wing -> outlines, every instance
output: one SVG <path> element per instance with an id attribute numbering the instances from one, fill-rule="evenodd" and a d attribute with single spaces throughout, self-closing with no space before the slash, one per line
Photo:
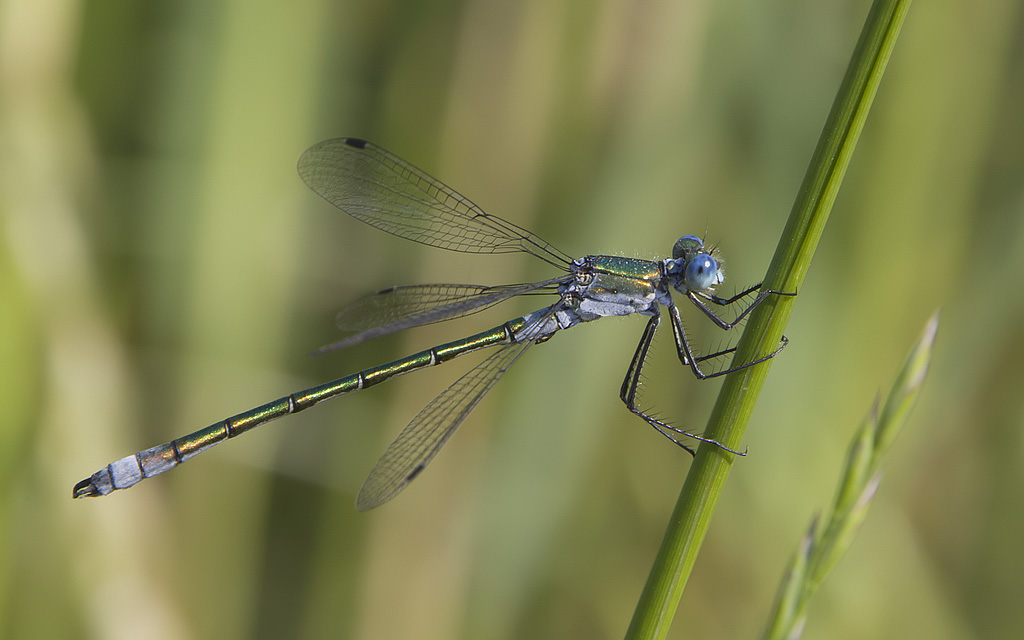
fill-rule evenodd
<path id="1" fill-rule="evenodd" d="M 417 285 L 392 287 L 361 298 L 342 310 L 336 317 L 336 326 L 340 329 L 358 333 L 320 348 L 317 353 L 348 347 L 376 337 L 413 327 L 459 318 L 479 312 L 515 296 L 531 293 L 562 283 L 566 276 L 534 283 L 493 286 L 458 284 Z"/>
<path id="2" fill-rule="evenodd" d="M 571 258 L 534 234 L 497 216 L 488 215 L 468 199 L 405 161 L 373 144 L 356 138 L 337 138 L 318 143 L 303 153 L 298 162 L 298 172 L 305 183 L 315 192 L 329 202 L 357 219 L 394 235 L 431 246 L 468 253 L 501 253 L 524 252 L 564 269 Z"/>
<path id="3" fill-rule="evenodd" d="M 372 509 L 393 498 L 417 476 L 435 456 L 458 427 L 509 367 L 518 359 L 534 341 L 526 340 L 522 342 L 508 344 L 488 357 L 441 393 L 417 414 L 388 448 L 367 477 L 357 497 L 356 508 L 361 511 Z"/>

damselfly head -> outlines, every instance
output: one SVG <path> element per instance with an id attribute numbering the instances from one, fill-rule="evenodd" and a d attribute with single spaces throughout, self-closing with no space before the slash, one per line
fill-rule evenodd
<path id="1" fill-rule="evenodd" d="M 667 271 L 672 280 L 672 286 L 681 292 L 690 291 L 705 291 L 710 289 L 724 281 L 724 272 L 720 263 L 713 254 L 717 252 L 706 250 L 702 239 L 691 234 L 680 238 L 673 247 L 672 259 L 665 261 Z"/>

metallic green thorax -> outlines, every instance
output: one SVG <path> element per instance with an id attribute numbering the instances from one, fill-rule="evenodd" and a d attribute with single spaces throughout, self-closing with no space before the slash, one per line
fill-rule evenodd
<path id="1" fill-rule="evenodd" d="M 596 255 L 585 258 L 594 271 L 611 276 L 617 276 L 632 281 L 642 280 L 651 283 L 656 282 L 661 276 L 658 263 L 653 261 L 617 256 Z"/>
<path id="2" fill-rule="evenodd" d="M 627 315 L 633 313 L 650 311 L 659 293 L 663 276 L 659 263 L 650 261 L 622 257 L 597 255 L 581 259 L 575 273 L 581 284 L 580 298 L 577 309 L 583 321 L 596 319 L 600 317 Z"/>

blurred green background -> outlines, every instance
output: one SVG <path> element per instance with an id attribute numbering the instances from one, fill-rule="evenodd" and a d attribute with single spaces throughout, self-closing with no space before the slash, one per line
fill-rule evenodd
<path id="1" fill-rule="evenodd" d="M 607 320 L 560 335 L 521 359 L 414 486 L 380 510 L 358 515 L 353 497 L 377 456 L 419 408 L 477 360 L 472 357 L 304 412 L 224 445 L 172 473 L 101 500 L 71 501 L 71 486 L 106 463 L 290 392 L 492 326 L 531 307 L 515 303 L 449 324 L 427 327 L 313 359 L 305 354 L 334 339 L 333 312 L 367 291 L 404 282 L 520 282 L 554 275 L 530 257 L 469 256 L 425 248 L 381 233 L 338 212 L 306 190 L 293 169 L 300 152 L 317 140 L 346 134 L 368 138 L 429 171 L 491 211 L 535 231 L 567 252 L 663 258 L 678 235 L 706 233 L 728 260 L 725 293 L 759 280 L 766 268 L 869 5 L 868 1 L 596 2 L 337 2 L 1 0 L 0 19 L 0 636 L 16 638 L 621 638 L 650 566 L 690 459 L 624 410 L 616 393 L 643 325 L 639 319 Z M 793 343 L 775 363 L 747 436 L 750 455 L 735 465 L 670 637 L 751 638 L 763 629 L 781 572 L 812 516 L 830 502 L 847 441 L 934 309 L 944 310 L 932 372 L 912 420 L 885 464 L 887 474 L 860 537 L 815 600 L 807 638 L 1019 638 L 1024 628 L 1024 437 L 1024 179 L 1024 6 L 1018 0 L 934 1 L 914 4 L 787 332 Z M 702 429 L 719 385 L 697 382 L 679 364 L 666 330 L 649 360 L 646 402 L 681 425 Z M 723 341 L 692 308 L 683 313 L 706 349 Z"/>

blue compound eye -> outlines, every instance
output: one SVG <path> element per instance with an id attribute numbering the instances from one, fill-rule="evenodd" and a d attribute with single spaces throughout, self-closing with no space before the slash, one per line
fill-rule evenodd
<path id="1" fill-rule="evenodd" d="M 702 291 L 720 282 L 719 273 L 719 267 L 717 261 L 708 254 L 700 254 L 689 261 L 686 266 L 684 276 L 687 287 L 692 290 L 697 291 Z"/>

